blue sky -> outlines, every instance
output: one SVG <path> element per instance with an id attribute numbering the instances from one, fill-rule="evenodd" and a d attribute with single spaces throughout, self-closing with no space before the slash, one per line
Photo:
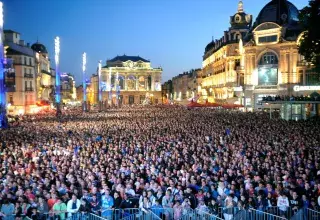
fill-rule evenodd
<path id="1" fill-rule="evenodd" d="M 206 45 L 211 41 L 212 37 L 220 38 L 225 30 L 229 27 L 229 17 L 237 12 L 238 0 L 105 0 L 2 0 L 4 4 L 4 15 L 5 29 L 11 29 L 21 33 L 22 39 L 33 44 L 37 39 L 47 47 L 53 59 L 54 37 L 59 35 L 61 39 L 61 71 L 69 72 L 75 75 L 78 85 L 81 81 L 82 52 L 87 52 L 87 77 L 96 71 L 98 61 L 102 59 L 103 63 L 117 55 L 137 55 L 150 60 L 154 67 L 163 66 L 163 82 L 189 69 L 201 67 L 203 51 Z M 255 19 L 261 9 L 269 0 L 243 0 L 245 12 L 252 14 Z M 308 4 L 308 0 L 291 0 L 299 9 Z"/>

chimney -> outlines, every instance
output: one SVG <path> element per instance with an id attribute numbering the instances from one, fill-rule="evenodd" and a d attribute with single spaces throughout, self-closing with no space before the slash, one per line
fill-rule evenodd
<path id="1" fill-rule="evenodd" d="M 19 43 L 19 45 L 24 46 L 25 46 L 25 41 L 24 40 L 20 40 Z"/>

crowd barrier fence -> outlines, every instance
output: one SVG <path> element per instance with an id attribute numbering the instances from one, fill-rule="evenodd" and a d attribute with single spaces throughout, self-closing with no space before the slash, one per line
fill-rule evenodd
<path id="1" fill-rule="evenodd" d="M 79 212 L 71 215 L 65 212 L 61 213 L 47 213 L 43 214 L 37 213 L 37 216 L 30 217 L 22 216 L 20 220 L 34 220 L 32 219 L 42 220 L 101 220 L 105 219 L 110 220 L 183 220 L 247 220 L 320 220 L 320 212 L 318 211 L 306 208 L 294 212 L 290 209 L 285 212 L 280 212 L 277 207 L 272 207 L 268 208 L 264 211 L 258 210 L 251 208 L 247 210 L 236 207 L 231 208 L 219 208 L 219 211 L 217 215 L 211 214 L 207 210 L 199 209 L 188 209 L 176 210 L 172 208 L 162 208 L 140 209 L 136 208 L 128 209 L 112 209 L 102 210 L 101 216 L 96 214 Z M 15 215 L 7 216 L 6 220 L 16 219 Z"/>

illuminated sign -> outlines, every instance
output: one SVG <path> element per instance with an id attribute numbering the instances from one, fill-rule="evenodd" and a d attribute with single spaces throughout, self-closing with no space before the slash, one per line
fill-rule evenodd
<path id="1" fill-rule="evenodd" d="M 293 89 L 295 92 L 304 91 L 313 91 L 320 90 L 320 86 L 301 86 L 297 85 L 296 86 L 295 85 Z"/>
<path id="2" fill-rule="evenodd" d="M 242 86 L 238 87 L 233 87 L 235 93 L 236 92 L 242 92 L 243 90 Z"/>

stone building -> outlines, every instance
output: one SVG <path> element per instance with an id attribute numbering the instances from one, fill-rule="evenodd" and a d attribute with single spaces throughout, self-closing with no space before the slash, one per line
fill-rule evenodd
<path id="1" fill-rule="evenodd" d="M 302 30 L 299 25 L 298 20 L 298 9 L 290 2 L 286 0 L 272 0 L 262 8 L 252 26 L 252 16 L 245 13 L 243 9 L 243 4 L 240 0 L 238 7 L 238 11 L 235 15 L 231 17 L 231 28 L 225 33 L 223 38 L 217 41 L 210 42 L 206 48 L 203 63 L 203 71 L 206 76 L 202 84 L 202 96 L 210 101 L 243 104 L 248 110 L 261 109 L 265 107 L 262 101 L 263 97 L 311 95 L 309 94 L 319 91 L 319 86 L 320 80 L 319 74 L 310 71 L 307 64 L 302 56 L 298 53 L 298 45 L 302 35 Z"/>
<path id="2" fill-rule="evenodd" d="M 151 103 L 161 103 L 161 82 L 162 68 L 152 68 L 150 61 L 149 61 L 138 56 L 128 56 L 124 55 L 122 56 L 117 56 L 111 60 L 107 60 L 106 65 L 102 67 L 101 74 L 101 81 L 102 101 L 107 102 L 112 105 L 123 104 L 141 104 L 147 101 Z M 98 75 L 94 74 L 91 78 L 91 82 L 94 95 L 94 102 L 98 103 L 99 85 Z"/>

